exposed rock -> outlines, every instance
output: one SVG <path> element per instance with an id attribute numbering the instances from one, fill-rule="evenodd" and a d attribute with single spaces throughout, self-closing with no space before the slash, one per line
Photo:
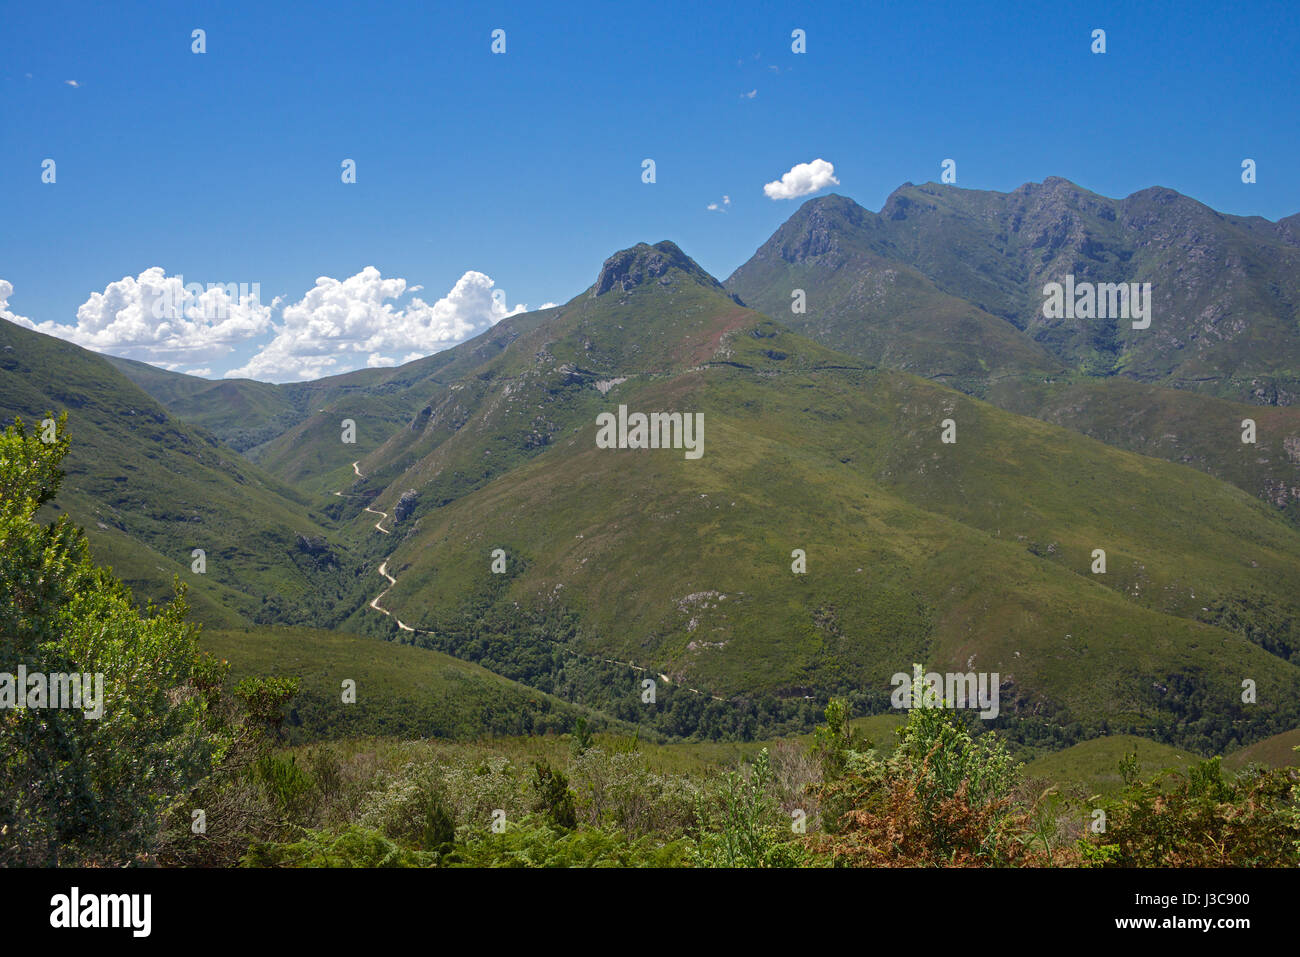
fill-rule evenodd
<path id="1" fill-rule="evenodd" d="M 397 524 L 403 521 L 413 513 L 418 503 L 418 493 L 414 490 L 407 490 L 400 497 L 393 509 L 394 520 Z"/>
<path id="2" fill-rule="evenodd" d="M 671 241 L 663 241 L 652 246 L 643 243 L 615 254 L 606 260 L 593 290 L 593 295 L 597 297 L 613 290 L 624 292 L 656 279 L 663 285 L 671 285 L 674 281 L 673 272 L 684 274 L 687 278 L 710 288 L 721 290 L 721 285 Z"/>
<path id="3" fill-rule="evenodd" d="M 311 557 L 315 565 L 320 568 L 337 566 L 338 562 L 337 557 L 333 549 L 323 537 L 309 537 L 298 533 L 295 544 L 298 551 Z"/>

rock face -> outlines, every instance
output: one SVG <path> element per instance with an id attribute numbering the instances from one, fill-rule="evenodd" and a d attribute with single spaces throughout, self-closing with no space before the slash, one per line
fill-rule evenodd
<path id="1" fill-rule="evenodd" d="M 298 551 L 310 557 L 314 565 L 318 568 L 334 567 L 338 564 L 337 557 L 328 542 L 322 536 L 310 537 L 300 534 L 296 537 L 296 547 Z"/>
<path id="2" fill-rule="evenodd" d="M 411 431 L 418 431 L 425 426 L 433 412 L 432 405 L 426 405 L 412 420 L 409 427 Z"/>
<path id="3" fill-rule="evenodd" d="M 676 279 L 675 273 L 681 273 L 695 282 L 721 290 L 721 285 L 671 241 L 663 241 L 652 246 L 643 243 L 617 253 L 605 261 L 592 293 L 598 297 L 612 291 L 627 292 L 640 285 L 656 280 L 665 285 L 671 285 Z"/>
<path id="4" fill-rule="evenodd" d="M 920 374 L 975 380 L 980 372 L 943 347 L 952 340 L 972 343 L 986 374 L 1058 374 L 1049 364 L 1093 377 L 1119 376 L 1254 403 L 1290 405 L 1300 400 L 1300 219 L 1269 220 L 1221 214 L 1169 188 L 1152 187 L 1118 200 L 1095 194 L 1057 176 L 1004 193 L 931 183 L 899 187 L 876 214 L 834 193 L 807 201 L 725 284 L 756 308 L 837 349 Z M 1130 316 L 1079 310 L 1060 315 L 1044 310 L 1045 287 L 1068 279 L 1086 286 L 1149 283 L 1150 323 L 1135 326 Z M 807 292 L 807 313 L 790 312 L 794 288 Z"/>
<path id="5" fill-rule="evenodd" d="M 400 497 L 394 508 L 394 520 L 399 523 L 403 521 L 413 513 L 418 503 L 418 493 L 414 490 L 407 490 Z"/>

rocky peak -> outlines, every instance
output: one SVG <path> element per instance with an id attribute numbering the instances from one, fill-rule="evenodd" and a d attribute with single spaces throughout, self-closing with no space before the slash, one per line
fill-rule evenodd
<path id="1" fill-rule="evenodd" d="M 661 285 L 672 285 L 681 274 L 702 285 L 721 290 L 720 284 L 672 242 L 666 240 L 653 245 L 642 243 L 614 254 L 605 261 L 593 290 L 593 296 L 601 296 L 610 291 L 627 292 L 636 287 L 657 281 Z"/>
<path id="2" fill-rule="evenodd" d="M 808 201 L 790 221 L 787 228 L 778 232 L 781 258 L 788 262 L 799 262 L 840 252 L 840 234 L 848 227 L 861 227 L 871 214 L 847 197 L 835 193 Z"/>

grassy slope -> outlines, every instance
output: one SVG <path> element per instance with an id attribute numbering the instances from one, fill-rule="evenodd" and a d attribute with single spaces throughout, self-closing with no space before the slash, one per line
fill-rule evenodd
<path id="1" fill-rule="evenodd" d="M 990 391 L 989 400 L 1005 409 L 1069 428 L 1118 448 L 1187 465 L 1232 484 L 1281 509 L 1292 522 L 1300 525 L 1300 406 L 1257 406 L 1117 378 L 1098 379 L 1077 377 L 1049 382 L 996 383 Z M 1256 444 L 1242 443 L 1242 421 L 1248 417 L 1257 423 Z"/>
<path id="2" fill-rule="evenodd" d="M 199 647 L 231 663 L 231 681 L 250 676 L 284 675 L 300 678 L 300 691 L 289 707 L 286 727 L 291 742 L 365 736 L 476 738 L 486 734 L 521 734 L 569 731 L 578 715 L 588 716 L 594 729 L 627 730 L 620 725 L 544 693 L 522 686 L 476 665 L 433 651 L 340 632 L 300 628 L 204 630 Z M 356 682 L 356 703 L 342 704 L 341 688 L 346 678 Z"/>
<path id="3" fill-rule="evenodd" d="M 1199 756 L 1184 750 L 1130 735 L 1113 735 L 1093 739 L 1030 762 L 1025 767 L 1025 774 L 1029 777 L 1046 780 L 1062 788 L 1078 787 L 1097 794 L 1109 794 L 1120 790 L 1123 784 L 1118 768 L 1120 762 L 1127 754 L 1136 753 L 1143 778 L 1165 770 L 1185 771 L 1203 759 Z"/>
<path id="4" fill-rule="evenodd" d="M 1271 767 L 1300 766 L 1300 755 L 1296 750 L 1300 745 L 1300 729 L 1293 729 L 1266 738 L 1226 755 L 1224 760 L 1225 766 L 1231 769 L 1238 770 L 1253 762 Z"/>
<path id="5" fill-rule="evenodd" d="M 142 599 L 170 597 L 172 576 L 179 573 L 192 589 L 196 617 L 219 625 L 265 616 L 266 603 L 272 600 L 302 621 L 327 622 L 337 617 L 337 607 L 360 603 L 359 565 L 337 540 L 333 567 L 321 567 L 298 547 L 298 535 L 319 539 L 334 537 L 322 515 L 314 515 L 303 498 L 224 447 L 205 431 L 178 421 L 99 356 L 71 344 L 0 322 L 0 415 L 36 423 L 48 412 L 68 411 L 67 429 L 71 442 L 62 492 L 46 511 L 50 519 L 63 510 L 86 529 L 97 559 L 111 564 Z M 206 550 L 207 571 L 203 576 L 191 573 L 191 549 Z"/>
<path id="6" fill-rule="evenodd" d="M 1300 514 L 1300 407 L 1264 407 L 1166 388 L 1122 376 L 1092 377 L 1083 372 L 1106 365 L 1093 347 L 1056 345 L 1054 358 L 1032 337 L 1041 295 L 1031 276 L 1073 270 L 1082 278 L 1093 268 L 1109 271 L 1132 259 L 1131 237 L 1113 218 L 1120 202 L 1066 189 L 1057 206 L 1044 199 L 1062 233 L 1044 246 L 1049 265 L 1024 258 L 1046 223 L 997 233 L 995 227 L 1017 195 L 944 188 L 903 187 L 891 200 L 900 215 L 872 214 L 843 196 L 827 196 L 808 202 L 727 281 L 746 301 L 818 341 L 869 362 L 922 375 L 1017 412 L 1062 425 L 1121 448 L 1189 465 L 1232 483 L 1288 511 L 1293 520 Z M 1229 217 L 1214 228 L 1252 247 L 1251 256 L 1293 256 L 1293 250 L 1258 223 L 1253 232 Z M 1271 367 L 1277 343 L 1250 335 L 1248 343 L 1236 342 L 1231 366 L 1236 376 L 1254 360 L 1262 376 Z M 1191 320 L 1165 310 L 1156 331 L 1162 343 Z M 1242 445 L 1240 422 L 1249 416 L 1259 423 L 1258 445 Z M 799 316 L 790 312 L 790 289 L 806 290 L 809 312 Z M 1068 250 L 1081 243 L 1099 260 L 1076 264 Z M 1133 332 L 1134 348 L 1148 349 L 1152 338 Z M 1130 267 L 1139 270 L 1157 251 L 1147 249 Z M 1146 376 L 1163 382 L 1176 359 L 1166 357 L 1166 372 Z M 1168 382 L 1193 387 L 1184 373 Z M 1223 386 L 1228 393 L 1241 394 L 1240 384 Z M 1062 336 L 1041 331 L 1047 344 Z M 1203 339 L 1223 340 L 1221 329 Z M 1280 321 L 1275 315 L 1264 324 L 1271 329 Z M 938 277 L 947 293 L 926 277 Z"/>
<path id="7" fill-rule="evenodd" d="M 447 610 L 492 590 L 488 552 L 500 545 L 522 569 L 498 600 L 577 609 L 585 626 L 585 650 L 611 653 L 720 693 L 861 684 L 879 688 L 916 657 L 998 671 L 1023 694 L 1066 706 L 1080 720 L 1154 714 L 1162 705 L 1149 677 L 1191 672 L 1227 702 L 1243 675 L 1262 675 L 1274 702 L 1296 688 L 1297 668 L 1236 637 L 1191 621 L 1207 596 L 1251 587 L 1290 608 L 1300 580 L 1298 536 L 1257 501 L 1196 471 L 1113 450 L 1070 432 L 1013 415 L 910 376 L 842 368 L 853 364 L 698 286 L 644 288 L 611 300 L 581 297 L 488 366 L 449 426 L 440 409 L 406 447 L 428 441 L 431 450 L 381 491 L 377 507 L 387 510 L 405 487 L 421 490 L 422 506 L 383 547 L 399 546 L 388 566 L 400 579 L 385 601 L 407 622 L 433 628 Z M 594 449 L 594 413 L 621 403 L 647 410 L 704 410 L 707 455 L 691 463 L 678 452 L 619 452 Z M 631 368 L 640 373 L 602 396 L 592 381 Z M 951 415 L 961 424 L 958 445 L 940 446 L 938 422 Z M 790 548 L 808 549 L 810 575 L 789 574 Z M 1109 575 L 1088 574 L 1093 547 L 1109 551 Z M 358 515 L 355 530 L 371 536 L 372 516 Z M 679 343 L 667 356 L 654 342 Z M 527 434 L 545 439 L 527 449 Z"/>
<path id="8" fill-rule="evenodd" d="M 1120 789 L 1122 782 L 1118 769 L 1120 761 L 1128 754 L 1136 753 L 1144 778 L 1162 771 L 1184 771 L 1203 760 L 1202 756 L 1184 750 L 1130 735 L 1111 735 L 1090 740 L 1029 762 L 1024 770 L 1027 775 L 1049 781 L 1063 787 L 1080 786 L 1092 793 L 1111 793 Z M 1253 762 L 1272 767 L 1296 767 L 1300 759 L 1294 749 L 1300 745 L 1300 728 L 1271 736 L 1222 756 L 1225 770 L 1238 771 Z"/>

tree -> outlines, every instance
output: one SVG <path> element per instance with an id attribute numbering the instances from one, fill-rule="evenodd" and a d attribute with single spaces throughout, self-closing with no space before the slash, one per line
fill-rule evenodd
<path id="1" fill-rule="evenodd" d="M 177 582 L 175 599 L 167 605 L 138 611 L 126 586 L 91 561 L 84 533 L 64 517 L 48 525 L 37 522 L 37 511 L 56 495 L 63 475 L 60 464 L 68 450 L 66 414 L 40 435 L 28 434 L 20 418 L 0 435 L 0 591 L 0 683 L 10 691 L 0 717 L 0 863 L 9 865 L 125 863 L 149 856 L 163 815 L 207 770 L 228 739 L 213 711 L 224 671 L 196 653 L 197 627 L 186 623 L 185 589 Z M 72 675 L 91 676 L 79 707 L 49 707 L 55 702 L 37 691 L 43 681 Z M 25 672 L 27 687 L 18 687 L 18 675 Z"/>
<path id="2" fill-rule="evenodd" d="M 567 778 L 564 774 L 552 768 L 547 760 L 534 761 L 534 777 L 532 782 L 535 795 L 535 808 L 544 813 L 549 824 L 558 830 L 571 830 L 577 825 L 574 797 Z"/>

